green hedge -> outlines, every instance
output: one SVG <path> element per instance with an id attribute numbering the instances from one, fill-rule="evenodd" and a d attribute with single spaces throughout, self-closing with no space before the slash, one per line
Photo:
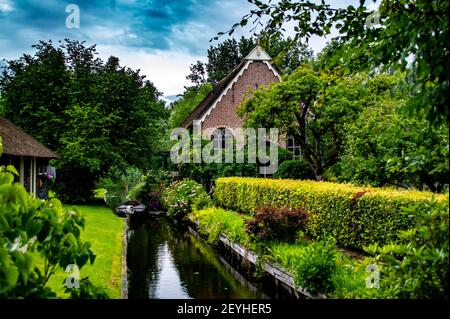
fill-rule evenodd
<path id="1" fill-rule="evenodd" d="M 422 203 L 432 197 L 433 193 L 414 191 L 403 191 L 385 188 L 357 187 L 351 184 L 344 184 L 312 181 L 284 180 L 230 177 L 217 179 L 214 194 L 215 198 L 222 207 L 246 213 L 253 214 L 256 208 L 268 205 L 279 207 L 298 208 L 300 207 L 306 209 L 309 215 L 307 233 L 314 238 L 332 235 L 340 246 L 355 248 L 361 248 L 370 244 L 377 243 L 381 245 L 396 241 L 398 231 L 414 226 L 412 219 L 405 215 L 400 213 L 401 207 Z M 449 201 L 446 195 L 435 195 L 439 201 Z"/>

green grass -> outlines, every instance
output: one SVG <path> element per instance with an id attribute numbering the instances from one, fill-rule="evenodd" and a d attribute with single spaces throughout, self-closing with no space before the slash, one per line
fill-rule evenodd
<path id="1" fill-rule="evenodd" d="M 81 278 L 88 276 L 91 281 L 96 285 L 104 287 L 111 298 L 121 298 L 121 264 L 122 242 L 123 226 L 124 220 L 116 217 L 108 207 L 97 205 L 78 205 L 77 208 L 83 215 L 86 221 L 86 225 L 85 230 L 82 234 L 82 240 L 89 241 L 92 245 L 92 249 L 96 254 L 96 259 L 93 265 L 88 264 L 81 269 L 80 274 Z M 64 293 L 63 282 L 67 274 L 60 268 L 57 273 L 51 277 L 47 285 L 58 294 L 58 297 L 68 297 Z M 65 209 L 70 209 L 73 205 L 64 205 Z"/>
<path id="2" fill-rule="evenodd" d="M 198 224 L 198 231 L 202 234 L 207 236 L 207 241 L 212 244 L 216 244 L 219 239 L 219 234 L 222 234 L 228 237 L 231 241 L 245 245 L 247 247 L 251 247 L 251 239 L 245 230 L 244 221 L 246 219 L 250 219 L 250 217 L 239 214 L 235 212 L 229 211 L 219 208 L 210 208 L 193 212 L 188 216 L 192 221 L 196 221 Z"/>
<path id="3" fill-rule="evenodd" d="M 189 219 L 196 222 L 199 233 L 207 237 L 208 242 L 214 244 L 218 239 L 219 234 L 226 235 L 231 241 L 241 244 L 247 248 L 255 251 L 265 260 L 276 263 L 288 271 L 295 277 L 297 281 L 301 281 L 297 273 L 299 261 L 306 255 L 310 256 L 312 246 L 316 246 L 320 243 L 313 241 L 301 240 L 291 243 L 272 241 L 267 241 L 255 242 L 254 238 L 249 236 L 245 229 L 244 220 L 251 218 L 233 211 L 226 210 L 219 208 L 209 208 L 204 210 L 194 211 L 188 215 Z M 329 280 L 332 285 L 332 290 L 327 293 L 330 298 L 358 298 L 365 295 L 366 291 L 365 280 L 367 274 L 364 267 L 368 264 L 368 259 L 358 260 L 348 257 L 339 251 L 336 246 L 333 259 L 335 260 L 335 269 L 330 276 Z M 316 251 L 316 260 L 312 260 L 320 265 L 328 259 L 324 256 L 325 260 L 321 260 L 322 251 Z M 317 265 L 311 265 L 312 268 Z M 310 267 L 306 264 L 306 268 Z"/>

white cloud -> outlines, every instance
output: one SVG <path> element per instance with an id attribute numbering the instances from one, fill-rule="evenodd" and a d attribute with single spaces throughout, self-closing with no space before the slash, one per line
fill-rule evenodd
<path id="1" fill-rule="evenodd" d="M 0 12 L 8 13 L 14 10 L 12 3 L 8 0 L 0 0 Z"/>
<path id="2" fill-rule="evenodd" d="M 145 50 L 127 47 L 110 46 L 104 45 L 97 46 L 100 57 L 105 60 L 111 55 L 117 56 L 120 60 L 120 64 L 134 69 L 140 69 L 142 74 L 148 79 L 153 82 L 158 90 L 162 92 L 165 96 L 181 94 L 184 90 L 184 86 L 190 85 L 190 83 L 186 78 L 189 72 L 189 66 L 196 61 L 205 59 L 201 56 L 191 55 L 185 52 L 167 51 L 158 51 L 150 53 Z"/>

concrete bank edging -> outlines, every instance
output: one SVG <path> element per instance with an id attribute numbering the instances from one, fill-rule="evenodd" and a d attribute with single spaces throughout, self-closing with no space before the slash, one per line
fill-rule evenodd
<path id="1" fill-rule="evenodd" d="M 121 260 L 122 258 L 121 269 L 121 291 L 122 299 L 128 299 L 128 284 L 127 263 L 127 232 L 128 230 L 127 219 L 124 219 L 124 223 L 122 239 L 122 253 Z"/>

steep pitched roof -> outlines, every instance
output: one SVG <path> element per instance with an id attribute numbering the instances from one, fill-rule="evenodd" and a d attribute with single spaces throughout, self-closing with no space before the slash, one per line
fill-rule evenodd
<path id="1" fill-rule="evenodd" d="M 261 47 L 257 46 L 224 78 L 216 84 L 212 91 L 206 96 L 181 124 L 182 127 L 186 128 L 192 125 L 193 121 L 200 118 L 209 108 L 221 95 L 222 93 L 239 73 L 246 65 L 250 61 L 259 61 L 267 63 L 272 59 Z M 278 74 L 282 74 L 281 73 L 278 68 L 274 65 L 270 65 Z"/>
<path id="2" fill-rule="evenodd" d="M 243 66 L 247 63 L 243 60 L 224 78 L 215 85 L 213 89 L 199 104 L 182 123 L 182 127 L 187 127 L 191 125 L 193 121 L 197 119 L 205 112 L 206 112 L 209 107 L 216 99 L 220 97 L 220 96 L 223 91 L 239 72 Z"/>
<path id="3" fill-rule="evenodd" d="M 58 156 L 56 154 L 35 139 L 30 135 L 26 133 L 6 119 L 0 116 L 0 136 L 2 137 L 3 151 L 4 154 L 19 156 L 27 156 L 45 158 L 55 158 Z"/>

